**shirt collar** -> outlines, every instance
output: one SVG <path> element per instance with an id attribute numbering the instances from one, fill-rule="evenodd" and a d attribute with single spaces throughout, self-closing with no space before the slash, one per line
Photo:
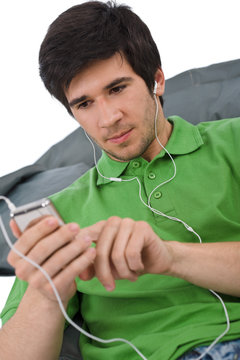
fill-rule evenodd
<path id="1" fill-rule="evenodd" d="M 173 130 L 171 135 L 166 146 L 166 148 L 170 154 L 175 155 L 181 155 L 190 153 L 198 149 L 204 143 L 201 135 L 198 128 L 194 125 L 188 122 L 182 118 L 178 116 L 170 116 L 167 120 L 173 124 Z M 166 151 L 161 151 L 159 155 L 162 155 L 159 157 L 163 157 Z"/>
<path id="2" fill-rule="evenodd" d="M 171 135 L 166 146 L 168 152 L 173 155 L 181 155 L 190 153 L 196 150 L 203 144 L 203 140 L 199 131 L 197 127 L 178 116 L 171 116 L 167 119 L 173 124 L 173 130 Z M 116 178 L 120 176 L 124 171 L 130 162 L 122 162 L 111 159 L 104 151 L 98 163 L 98 168 L 99 172 L 98 174 L 97 185 L 107 184 L 113 180 L 108 178 Z M 166 153 L 164 149 L 154 158 L 162 158 Z M 103 176 L 99 175 L 102 174 Z"/>
<path id="3" fill-rule="evenodd" d="M 102 155 L 97 165 L 99 171 L 98 172 L 97 185 L 107 184 L 113 180 L 108 179 L 110 178 L 116 178 L 120 176 L 128 165 L 130 163 L 128 162 L 124 162 L 116 161 L 112 159 L 103 151 Z"/>

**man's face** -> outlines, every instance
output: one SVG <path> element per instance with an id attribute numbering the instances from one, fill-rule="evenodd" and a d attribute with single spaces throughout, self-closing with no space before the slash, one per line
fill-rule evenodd
<path id="1" fill-rule="evenodd" d="M 154 124 L 155 112 L 155 103 L 143 79 L 135 73 L 127 61 L 118 54 L 106 60 L 96 61 L 84 70 L 79 73 L 71 82 L 69 87 L 66 92 L 66 96 L 74 116 L 79 123 L 96 143 L 112 158 L 119 161 L 127 161 L 141 155 L 149 161 L 153 156 L 153 151 L 155 140 Z"/>

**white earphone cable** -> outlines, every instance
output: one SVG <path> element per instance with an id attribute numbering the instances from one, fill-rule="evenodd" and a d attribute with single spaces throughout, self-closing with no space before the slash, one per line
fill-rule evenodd
<path id="1" fill-rule="evenodd" d="M 166 148 L 162 145 L 158 137 L 157 130 L 158 108 L 158 103 L 155 92 L 154 97 L 156 107 L 154 123 L 155 127 L 155 136 L 159 144 L 165 151 L 168 155 L 172 162 L 174 168 L 174 172 L 172 176 L 168 179 L 162 183 L 158 185 L 153 189 L 148 197 L 148 201 L 146 204 L 142 198 L 142 193 L 141 184 L 138 178 L 134 177 L 131 179 L 125 179 L 110 177 L 110 178 L 103 175 L 98 168 L 97 163 L 95 146 L 94 146 L 93 142 L 84 129 L 86 135 L 92 146 L 95 165 L 97 171 L 100 176 L 105 179 L 118 182 L 127 182 L 135 180 L 138 182 L 139 188 L 139 197 L 142 204 L 158 215 L 168 218 L 170 220 L 176 221 L 182 223 L 186 229 L 194 234 L 198 239 L 201 244 L 202 242 L 200 235 L 196 232 L 186 223 L 180 219 L 173 217 L 169 216 L 154 208 L 150 204 L 152 196 L 156 189 L 168 183 L 174 179 L 176 175 L 176 165 L 173 158 Z M 92 339 L 99 342 L 106 343 L 110 343 L 120 341 L 125 343 L 132 347 L 133 349 L 142 359 L 147 360 L 145 357 L 132 343 L 125 339 L 117 338 L 106 340 L 96 337 L 91 334 L 87 332 L 76 324 L 72 320 L 68 315 L 65 310 L 60 297 L 56 288 L 52 280 L 46 271 L 40 266 L 17 250 L 12 243 L 7 233 L 1 218 L 0 216 L 0 226 L 7 243 L 12 250 L 22 258 L 31 264 L 36 268 L 41 271 L 52 287 L 60 308 L 66 320 L 75 328 L 80 332 Z M 224 303 L 222 299 L 219 294 L 214 291 L 210 289 L 208 290 L 220 301 L 224 311 L 227 325 L 225 330 L 212 342 L 203 354 L 196 359 L 198 360 L 202 359 L 223 336 L 229 331 L 230 327 L 230 322 L 228 312 Z M 3 196 L 0 196 L 0 200 L 4 200 L 7 204 L 10 210 L 14 210 L 15 208 L 14 204 L 7 198 Z"/>
<path id="2" fill-rule="evenodd" d="M 1 217 L 0 215 L 0 227 L 2 231 L 4 237 L 8 245 L 16 254 L 36 268 L 43 274 L 50 284 L 53 290 L 57 300 L 60 308 L 65 319 L 77 330 L 86 336 L 98 342 L 105 343 L 119 342 L 123 342 L 130 346 L 143 360 L 147 360 L 147 358 L 140 352 L 136 346 L 126 339 L 120 338 L 107 339 L 107 340 L 97 337 L 89 333 L 76 324 L 68 315 L 63 305 L 62 301 L 58 292 L 51 278 L 45 270 L 39 265 L 31 259 L 24 255 L 17 249 L 15 247 L 12 243 L 9 237 Z M 4 200 L 7 204 L 11 206 L 11 209 L 15 209 L 15 207 L 11 201 L 5 197 L 0 196 L 0 200 Z"/>
<path id="3" fill-rule="evenodd" d="M 166 217 L 170 220 L 182 223 L 187 230 L 195 235 L 198 239 L 201 244 L 202 240 L 199 234 L 190 226 L 182 220 L 175 217 L 169 216 L 154 208 L 150 204 L 152 196 L 156 189 L 168 183 L 174 179 L 177 171 L 175 162 L 173 158 L 166 148 L 163 146 L 158 137 L 157 130 L 158 108 L 158 103 L 157 98 L 154 92 L 155 108 L 156 106 L 154 123 L 155 129 L 155 137 L 159 144 L 165 151 L 171 160 L 173 165 L 174 170 L 173 174 L 170 178 L 156 186 L 151 192 L 148 197 L 148 203 L 145 203 L 142 198 L 141 191 L 142 193 L 140 180 L 136 176 L 131 179 L 125 179 L 119 178 L 107 177 L 102 174 L 98 168 L 96 158 L 96 151 L 93 142 L 84 129 L 86 135 L 92 146 L 93 150 L 95 166 L 97 171 L 100 176 L 108 180 L 119 182 L 127 182 L 135 180 L 138 182 L 139 188 L 139 196 L 140 200 L 144 206 L 148 207 L 152 212 L 160 216 Z M 226 320 L 226 329 L 213 341 L 202 355 L 195 360 L 201 360 L 213 347 L 218 341 L 226 335 L 230 328 L 230 322 L 228 312 L 225 304 L 220 295 L 214 291 L 210 289 L 208 289 L 220 302 L 224 311 L 225 316 Z"/>

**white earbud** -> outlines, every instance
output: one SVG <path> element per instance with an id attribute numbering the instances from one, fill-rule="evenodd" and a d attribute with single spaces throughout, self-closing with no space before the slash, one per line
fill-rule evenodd
<path id="1" fill-rule="evenodd" d="M 156 81 L 155 80 L 154 85 L 153 94 L 156 95 L 157 88 L 157 84 L 158 85 Z"/>

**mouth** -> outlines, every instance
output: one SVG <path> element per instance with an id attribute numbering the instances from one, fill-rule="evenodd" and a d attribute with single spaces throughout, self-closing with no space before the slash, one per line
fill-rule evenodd
<path id="1" fill-rule="evenodd" d="M 117 144 L 120 144 L 124 142 L 129 138 L 131 134 L 133 129 L 130 129 L 130 130 L 123 132 L 119 134 L 115 135 L 112 137 L 106 140 L 109 142 Z"/>

